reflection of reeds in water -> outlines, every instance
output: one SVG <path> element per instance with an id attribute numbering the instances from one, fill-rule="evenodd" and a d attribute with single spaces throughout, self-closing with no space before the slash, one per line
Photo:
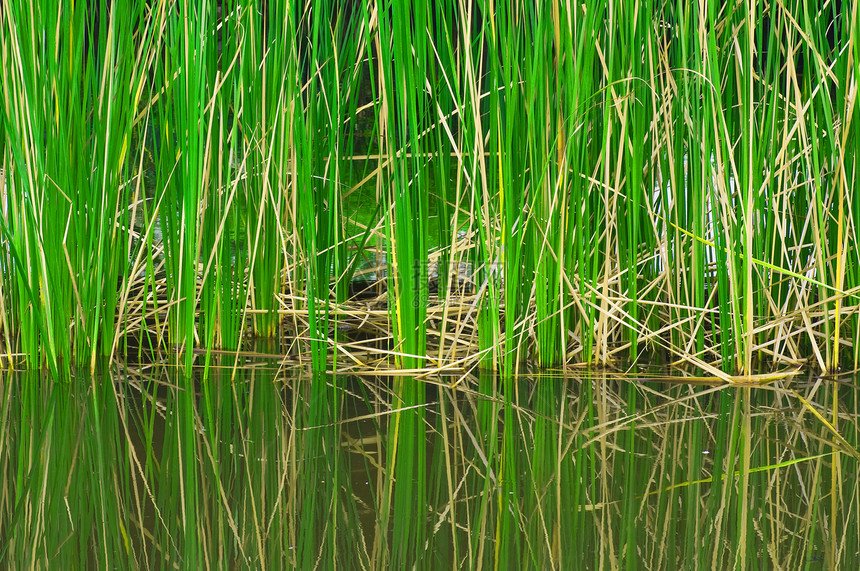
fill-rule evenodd
<path id="1" fill-rule="evenodd" d="M 856 462 L 857 420 L 842 389 L 818 379 L 781 381 L 765 387 L 695 386 L 678 376 L 587 374 L 580 376 L 523 378 L 500 391 L 493 376 L 467 377 L 455 391 L 445 382 L 427 381 L 428 403 L 418 408 L 404 408 L 395 379 L 286 375 L 262 367 L 218 375 L 218 359 L 209 380 L 182 389 L 173 384 L 176 368 L 154 367 L 146 371 L 116 370 L 113 379 L 80 379 L 44 390 L 31 375 L 5 376 L 1 383 L 4 406 L 0 410 L 0 564 L 6 568 L 48 567 L 58 560 L 71 567 L 160 568 L 389 568 L 396 566 L 427 568 L 602 568 L 636 566 L 652 568 L 800 568 L 820 560 L 835 568 L 855 568 L 860 562 L 850 546 L 856 525 L 857 480 L 847 476 Z M 835 399 L 843 407 L 836 425 L 828 411 Z M 410 428 L 405 413 L 418 411 Z"/>
<path id="2" fill-rule="evenodd" d="M 101 357 L 182 348 L 189 367 L 193 348 L 236 349 L 250 335 L 273 337 L 288 331 L 296 353 L 322 371 L 341 361 L 369 370 L 383 354 L 392 366 L 411 369 L 482 366 L 513 374 L 526 361 L 545 367 L 656 355 L 748 375 L 761 365 L 811 361 L 818 370 L 837 370 L 841 356 L 856 361 L 858 267 L 853 75 L 856 13 L 848 2 L 811 7 L 797 0 L 778 5 L 651 6 L 612 1 L 493 4 L 486 9 L 458 2 L 215 2 L 54 3 L 4 0 L 0 14 L 2 69 L 0 167 L 4 198 L 0 224 L 0 300 L 5 354 L 68 379 L 73 363 L 94 368 Z M 358 262 L 370 252 L 386 266 L 377 304 L 349 295 Z M 349 346 L 346 327 L 365 328 L 375 341 Z M 456 288 L 461 267 L 471 268 L 467 293 Z"/>

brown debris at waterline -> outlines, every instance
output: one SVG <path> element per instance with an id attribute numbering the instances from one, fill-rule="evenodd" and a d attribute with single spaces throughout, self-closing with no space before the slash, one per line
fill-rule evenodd
<path id="1" fill-rule="evenodd" d="M 394 358 L 402 354 L 394 343 L 388 294 L 385 292 L 371 299 L 350 300 L 342 303 L 331 303 L 329 310 L 330 322 L 328 341 L 339 368 L 369 371 L 392 371 Z M 427 336 L 427 352 L 424 356 L 430 369 L 471 368 L 481 358 L 476 325 L 479 297 L 475 295 L 450 296 L 444 299 L 431 294 L 428 301 L 425 329 Z M 303 298 L 283 295 L 279 297 L 281 308 L 277 312 L 288 335 L 299 341 L 310 342 L 308 314 Z"/>
<path id="2" fill-rule="evenodd" d="M 330 322 L 326 337 L 332 367 L 355 372 L 388 372 L 397 370 L 397 357 L 403 354 L 394 340 L 386 264 L 378 263 L 355 274 L 363 278 L 350 284 L 348 301 L 334 302 L 334 287 L 327 303 Z M 440 297 L 431 282 L 426 300 L 425 330 L 427 347 L 424 355 L 416 355 L 426 363 L 420 374 L 435 371 L 467 371 L 479 366 L 496 367 L 505 342 L 503 334 L 495 346 L 481 350 L 478 331 L 478 320 L 482 303 L 487 303 L 489 289 L 501 287 L 500 282 L 490 284 L 487 278 L 479 286 L 471 266 L 463 267 L 464 262 L 454 262 L 457 271 L 448 273 L 454 286 L 446 297 Z M 131 360 L 159 360 L 179 351 L 168 343 L 167 314 L 176 309 L 177 301 L 169 301 L 165 277 L 150 280 L 141 272 L 128 284 L 120 284 L 118 295 L 121 301 L 116 319 L 119 324 L 115 355 Z M 266 356 L 299 365 L 308 364 L 311 355 L 307 299 L 302 291 L 288 290 L 276 296 L 278 308 L 270 312 L 278 315 L 280 324 L 273 352 L 266 351 Z M 707 346 L 703 354 L 689 354 L 680 346 L 673 346 L 670 336 L 673 329 L 681 332 L 684 339 L 695 334 L 696 329 L 686 332 L 682 321 L 651 332 L 644 326 L 639 337 L 648 347 L 640 351 L 640 359 L 649 354 L 659 355 L 658 359 L 702 368 L 721 367 L 722 359 L 713 340 L 716 326 L 714 310 L 702 309 L 696 327 L 704 330 Z M 607 308 L 600 310 L 601 335 L 609 339 L 601 343 L 601 357 L 589 364 L 577 362 L 582 350 L 579 331 L 569 331 L 563 353 L 566 362 L 558 364 L 561 369 L 627 362 L 623 315 L 617 313 L 621 297 L 605 296 Z M 244 323 L 238 351 L 227 349 L 216 338 L 210 353 L 245 354 L 254 336 L 252 319 L 269 311 L 246 308 L 242 313 Z M 525 367 L 533 356 L 535 316 L 534 312 L 515 328 L 522 333 L 522 352 L 517 358 Z M 806 362 L 775 353 L 765 344 L 754 349 L 772 366 L 778 368 Z M 662 314 L 665 305 L 642 299 L 641 305 Z M 770 326 L 783 326 L 796 315 L 787 313 Z M 817 312 L 807 311 L 803 314 L 813 321 L 825 310 L 816 306 Z M 197 337 L 195 354 L 207 354 L 204 343 Z M 505 307 L 502 302 L 497 309 L 500 322 L 505 322 Z M 148 336 L 152 344 L 141 348 L 141 340 Z M 198 276 L 198 294 L 204 271 L 201 266 Z M 618 286 L 617 281 L 607 283 L 609 291 Z M 262 357 L 251 350 L 248 358 Z M 435 279 L 435 272 L 429 272 L 429 279 Z M 158 264 L 156 274 L 164 266 Z"/>
<path id="3" fill-rule="evenodd" d="M 395 357 L 401 353 L 394 343 L 387 279 L 380 279 L 354 289 L 352 298 L 340 303 L 329 300 L 330 325 L 327 338 L 332 356 L 339 370 L 371 372 L 388 372 L 396 370 Z M 487 356 L 479 347 L 477 320 L 485 286 L 474 293 L 464 293 L 464 289 L 453 289 L 451 295 L 441 299 L 435 292 L 428 295 L 425 324 L 427 339 L 427 354 L 419 356 L 426 360 L 427 368 L 421 371 L 470 370 Z M 125 290 L 125 310 L 117 317 L 125 320 L 120 335 L 119 347 L 128 346 L 126 358 L 143 357 L 138 342 L 146 334 L 156 343 L 145 359 L 155 359 L 178 352 L 167 343 L 167 316 L 177 303 L 167 301 L 167 290 L 163 278 L 144 287 L 141 278 Z M 276 344 L 282 348 L 278 353 L 260 353 L 245 350 L 254 336 L 252 322 L 253 316 L 267 314 L 267 310 L 245 309 L 240 350 L 225 349 L 217 344 L 212 347 L 212 354 L 226 353 L 276 359 L 303 365 L 310 360 L 310 330 L 306 297 L 292 293 L 282 293 L 277 296 L 279 308 L 273 311 L 279 316 L 280 330 Z M 624 359 L 625 343 L 609 343 L 607 347 L 609 360 L 594 364 L 605 366 Z M 670 351 L 665 354 L 680 363 L 696 364 L 702 357 L 680 355 Z M 195 354 L 207 354 L 207 349 L 198 344 Z M 586 366 L 580 363 L 567 362 L 564 367 Z M 579 351 L 569 347 L 568 357 L 575 356 Z M 499 318 L 504 320 L 504 305 L 499 307 Z M 153 291 L 160 300 L 154 301 Z"/>
<path id="4" fill-rule="evenodd" d="M 357 295 L 344 302 L 329 301 L 330 328 L 327 340 L 340 369 L 368 371 L 394 371 L 394 357 L 401 354 L 394 343 L 386 280 L 379 280 L 361 291 L 374 290 L 375 296 Z M 429 363 L 426 372 L 445 370 L 454 371 L 472 368 L 481 357 L 475 323 L 478 311 L 479 295 L 454 294 L 442 299 L 432 292 L 428 297 L 427 316 L 424 324 L 427 337 L 427 354 L 422 356 Z M 119 334 L 127 340 L 118 344 L 128 348 L 124 357 L 131 359 L 154 360 L 183 350 L 166 342 L 168 312 L 177 305 L 166 300 L 166 287 L 162 279 L 153 286 L 143 287 L 138 283 L 127 289 L 125 309 L 122 316 L 126 322 Z M 310 340 L 307 301 L 304 296 L 283 293 L 277 296 L 279 308 L 273 312 L 279 316 L 280 336 L 275 341 L 282 349 L 277 353 L 263 353 L 244 349 L 254 337 L 252 322 L 253 316 L 268 314 L 267 310 L 246 309 L 240 347 L 237 351 L 215 346 L 210 350 L 197 346 L 194 354 L 234 355 L 252 358 L 269 358 L 301 364 L 310 359 Z M 141 340 L 147 337 L 153 340 L 153 348 L 143 348 Z M 152 290 L 162 298 L 154 302 Z"/>

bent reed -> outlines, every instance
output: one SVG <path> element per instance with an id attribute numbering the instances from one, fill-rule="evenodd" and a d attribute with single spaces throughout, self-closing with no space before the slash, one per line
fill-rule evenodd
<path id="1" fill-rule="evenodd" d="M 397 2 L 136 0 L 126 3 L 3 0 L 0 9 L 2 73 L 0 141 L 0 314 L 4 363 L 47 368 L 60 379 L 75 365 L 95 369 L 102 359 L 182 349 L 186 366 L 203 350 L 240 350 L 247 335 L 286 338 L 291 356 L 309 359 L 314 369 L 390 367 L 412 371 L 457 370 L 478 365 L 511 374 L 527 362 L 544 368 L 643 359 L 656 353 L 709 370 L 740 374 L 807 362 L 823 372 L 853 367 L 860 351 L 857 147 L 857 2 L 616 1 L 516 3 L 458 0 Z"/>

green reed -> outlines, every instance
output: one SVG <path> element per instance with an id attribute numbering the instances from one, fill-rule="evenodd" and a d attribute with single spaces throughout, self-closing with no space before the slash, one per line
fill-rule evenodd
<path id="1" fill-rule="evenodd" d="M 430 199 L 427 154 L 435 151 L 424 134 L 436 121 L 425 85 L 433 56 L 427 37 L 433 12 L 431 2 L 395 3 L 381 9 L 373 34 L 374 54 L 381 94 L 379 101 L 380 149 L 386 156 L 376 193 L 386 206 L 385 221 L 389 308 L 397 366 L 407 369 L 422 368 L 427 350 L 426 314 L 429 294 L 427 241 Z M 389 541 L 383 541 L 386 559 L 391 567 L 402 567 L 420 559 L 427 539 L 427 527 L 422 521 L 426 502 L 425 385 L 416 379 L 402 376 L 394 379 L 392 398 L 395 410 L 389 421 L 389 438 L 386 453 L 389 469 L 381 496 L 380 528 L 393 530 Z"/>
<path id="2" fill-rule="evenodd" d="M 818 369 L 831 371 L 856 359 L 858 262 L 853 76 L 857 68 L 857 11 L 851 3 L 749 3 L 711 0 L 694 4 L 666 1 L 511 4 L 494 2 L 372 3 L 274 3 L 257 0 L 161 1 L 102 6 L 4 0 L 1 19 L 3 68 L 0 178 L 3 182 L 1 306 L 5 354 L 22 353 L 29 367 L 45 366 L 64 376 L 73 362 L 94 368 L 100 357 L 137 346 L 156 351 L 193 348 L 239 348 L 247 333 L 266 338 L 290 331 L 318 370 L 329 368 L 341 340 L 337 331 L 357 261 L 374 249 L 376 262 L 387 266 L 388 318 L 385 322 L 395 365 L 412 369 L 451 361 L 445 343 L 468 340 L 470 357 L 488 368 L 515 373 L 524 361 L 544 366 L 645 358 L 656 353 L 733 372 L 810 360 Z M 362 192 L 359 209 L 378 210 L 382 225 L 361 227 L 368 213 L 345 208 L 344 196 Z M 451 313 L 462 300 L 460 262 L 469 262 L 469 311 Z M 370 166 L 353 189 L 358 165 Z"/>
<path id="3" fill-rule="evenodd" d="M 10 65 L 3 68 L 3 117 L 5 170 L 3 233 L 8 265 L 4 271 L 15 276 L 4 304 L 14 320 L 5 334 L 20 337 L 20 348 L 32 368 L 44 364 L 56 374 L 67 376 L 71 360 L 94 369 L 99 356 L 110 352 L 114 339 L 118 284 L 128 277 L 126 253 L 130 199 L 128 160 L 132 122 L 149 63 L 147 50 L 153 45 L 153 16 L 138 5 L 124 11 L 103 6 L 92 10 L 81 4 L 61 12 L 59 2 L 46 2 L 33 6 L 9 2 L 2 9 L 3 42 L 0 49 Z"/>

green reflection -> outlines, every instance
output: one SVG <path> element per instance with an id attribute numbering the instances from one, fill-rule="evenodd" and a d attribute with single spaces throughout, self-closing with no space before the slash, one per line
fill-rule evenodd
<path id="1" fill-rule="evenodd" d="M 857 422 L 855 385 L 813 378 L 781 381 L 765 387 L 706 386 L 643 373 L 622 375 L 601 371 L 502 380 L 491 375 L 465 378 L 453 389 L 448 378 L 350 377 L 251 367 L 237 369 L 213 356 L 207 381 L 168 365 L 116 370 L 99 378 L 78 375 L 67 385 L 46 382 L 31 373 L 3 374 L 0 426 L 0 565 L 4 568 L 170 568 L 259 569 L 270 568 L 569 569 L 856 568 L 860 562 L 851 546 L 857 525 Z M 832 405 L 841 411 L 833 423 Z"/>

